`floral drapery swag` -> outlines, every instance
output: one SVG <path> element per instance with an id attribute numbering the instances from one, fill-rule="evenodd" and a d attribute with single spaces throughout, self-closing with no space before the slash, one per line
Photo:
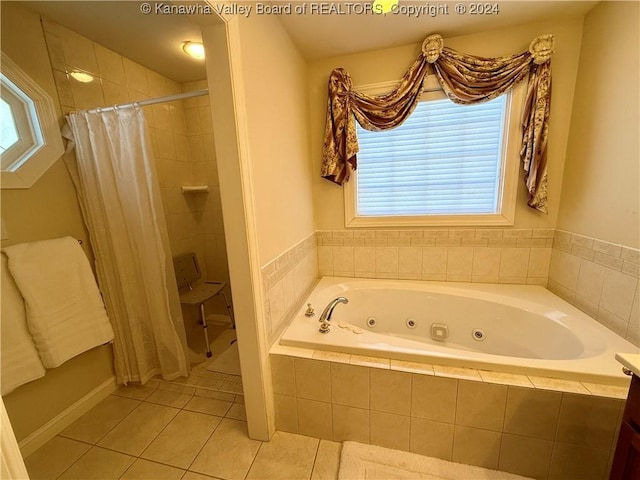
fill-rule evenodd
<path id="1" fill-rule="evenodd" d="M 330 75 L 328 89 L 329 93 L 321 175 L 325 178 L 340 185 L 349 180 L 351 170 L 357 169 L 357 154 L 359 149 L 354 118 L 364 128 L 371 131 L 387 130 L 403 123 L 416 107 L 425 79 L 431 68 L 448 98 L 457 104 L 472 104 L 490 100 L 510 90 L 527 78 L 528 85 L 522 120 L 522 139 L 520 155 L 525 173 L 525 182 L 529 194 L 528 205 L 547 214 L 547 175 L 546 162 L 548 127 L 551 95 L 551 70 L 550 59 L 554 49 L 554 39 L 552 35 L 543 35 L 533 40 L 527 51 L 511 56 L 488 58 L 462 54 L 445 46 L 442 37 L 436 34 L 427 37 L 423 43 L 421 53 L 405 74 L 395 89 L 385 95 L 371 96 L 353 90 L 349 73 L 341 68 L 334 69 Z"/>

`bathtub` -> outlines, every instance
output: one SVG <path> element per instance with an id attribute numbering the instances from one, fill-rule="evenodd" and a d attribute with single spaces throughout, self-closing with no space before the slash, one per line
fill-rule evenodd
<path id="1" fill-rule="evenodd" d="M 450 366 L 460 366 L 485 370 L 622 385 L 628 384 L 629 380 L 614 357 L 619 352 L 637 353 L 638 348 L 541 286 L 478 284 L 324 277 L 319 282 L 280 338 L 280 345 Z M 319 318 L 326 305 L 339 295 L 349 299 L 349 304 L 338 304 L 332 313 L 330 333 L 319 333 Z M 316 309 L 313 317 L 305 317 L 308 302 Z"/>

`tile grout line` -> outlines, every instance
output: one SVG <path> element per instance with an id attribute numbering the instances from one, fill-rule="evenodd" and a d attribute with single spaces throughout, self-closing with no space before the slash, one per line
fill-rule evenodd
<path id="1" fill-rule="evenodd" d="M 318 456 L 321 442 L 322 442 L 322 439 L 318 439 L 318 442 L 315 453 L 308 480 L 311 480 L 314 471 Z"/>
<path id="2" fill-rule="evenodd" d="M 57 478 L 59 479 L 81 459 L 94 447 L 101 448 L 97 444 L 119 425 L 137 409 L 141 406 L 144 400 L 135 399 L 130 397 L 125 397 L 117 395 L 109 394 L 121 398 L 128 398 L 134 400 L 138 400 L 139 404 L 135 407 L 126 415 L 119 421 L 110 429 L 106 432 L 93 444 L 89 442 L 78 440 L 68 437 L 63 436 L 59 434 L 55 436 L 60 436 L 67 439 L 77 441 L 86 444 L 91 445 L 89 449 L 85 452 L 73 462 L 64 470 L 60 474 Z M 155 387 L 154 389 L 149 395 L 155 391 Z"/>
<path id="3" fill-rule="evenodd" d="M 258 449 L 253 457 L 252 461 L 247 471 L 247 472 L 243 478 L 245 480 L 246 480 L 250 472 L 261 449 L 264 443 L 263 441 L 260 441 L 260 445 L 259 445 Z"/>
<path id="4" fill-rule="evenodd" d="M 126 456 L 135 459 L 127 468 L 122 475 L 126 473 L 137 460 L 139 459 L 181 470 L 184 468 L 158 461 L 146 459 L 142 456 L 148 448 L 161 434 L 181 411 L 185 411 L 195 413 L 208 415 L 214 417 L 220 418 L 220 420 L 212 432 L 207 438 L 198 452 L 185 471 L 185 474 L 205 445 L 216 430 L 224 418 L 226 418 L 231 406 L 236 402 L 228 402 L 230 404 L 223 416 L 214 415 L 206 413 L 187 410 L 184 407 L 188 404 L 188 400 L 184 406 L 180 408 L 170 405 L 155 403 L 147 399 L 154 393 L 160 389 L 157 385 L 143 400 L 121 395 L 113 395 L 122 398 L 127 398 L 133 400 L 137 400 L 141 402 L 94 443 L 67 437 L 60 435 L 61 437 L 91 446 L 91 447 L 60 474 L 59 478 L 64 474 L 93 448 L 103 449 L 117 454 Z M 145 447 L 139 455 L 135 455 L 97 444 L 119 425 L 123 423 L 131 414 L 140 407 L 143 403 L 177 409 L 178 413 L 161 429 Z M 185 394 L 182 392 L 178 392 L 171 390 L 166 390 L 174 393 L 187 395 L 192 398 L 196 396 L 194 390 L 194 394 Z"/>

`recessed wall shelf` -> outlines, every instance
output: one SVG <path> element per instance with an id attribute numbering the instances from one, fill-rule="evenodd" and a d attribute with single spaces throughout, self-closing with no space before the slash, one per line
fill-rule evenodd
<path id="1" fill-rule="evenodd" d="M 183 195 L 184 194 L 199 193 L 206 193 L 210 190 L 208 185 L 196 185 L 194 186 L 181 186 Z"/>

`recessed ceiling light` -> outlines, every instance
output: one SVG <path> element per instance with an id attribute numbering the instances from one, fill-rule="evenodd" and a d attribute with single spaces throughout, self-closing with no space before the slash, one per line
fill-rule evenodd
<path id="1" fill-rule="evenodd" d="M 69 72 L 70 76 L 74 79 L 80 82 L 85 83 L 89 83 L 93 81 L 94 77 L 90 74 L 82 71 L 76 70 Z"/>
<path id="2" fill-rule="evenodd" d="M 375 0 L 373 3 L 373 11 L 376 13 L 383 14 L 390 13 L 393 9 L 393 8 L 397 6 L 400 0 Z"/>
<path id="3" fill-rule="evenodd" d="M 185 53 L 193 58 L 200 60 L 205 58 L 205 52 L 204 45 L 200 42 L 194 42 L 188 41 L 183 43 L 182 48 Z"/>

